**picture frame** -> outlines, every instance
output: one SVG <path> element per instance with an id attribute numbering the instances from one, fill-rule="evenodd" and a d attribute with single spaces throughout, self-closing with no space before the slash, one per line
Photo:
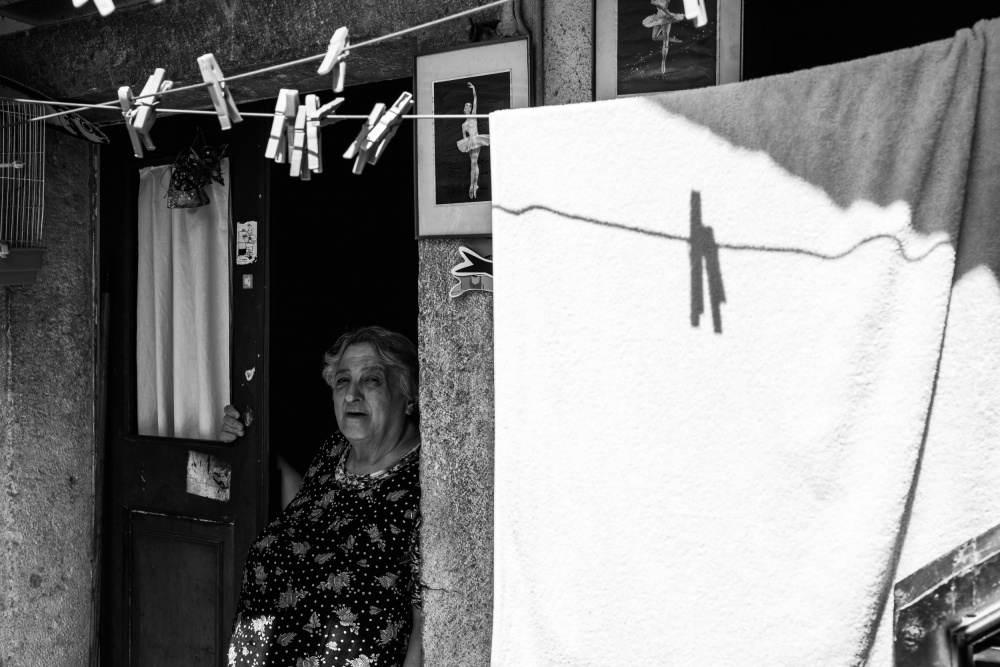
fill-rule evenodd
<path id="1" fill-rule="evenodd" d="M 646 0 L 594 0 L 593 100 L 604 100 L 627 96 L 650 94 L 736 82 L 742 79 L 742 38 L 743 0 L 703 0 L 708 16 L 708 23 L 699 29 L 693 20 L 684 19 L 685 5 L 696 4 L 687 0 L 658 0 L 656 4 Z"/>
<path id="2" fill-rule="evenodd" d="M 465 238 L 490 237 L 492 233 L 492 174 L 490 167 L 488 118 L 417 120 L 414 134 L 415 148 L 415 238 Z M 503 109 L 530 107 L 533 99 L 530 38 L 526 36 L 478 43 L 473 45 L 416 55 L 414 61 L 415 114 L 473 114 L 482 114 Z"/>

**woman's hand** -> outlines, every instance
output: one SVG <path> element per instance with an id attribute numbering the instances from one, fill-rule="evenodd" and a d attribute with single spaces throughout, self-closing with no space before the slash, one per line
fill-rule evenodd
<path id="1" fill-rule="evenodd" d="M 244 435 L 244 426 L 239 420 L 240 414 L 233 405 L 226 405 L 224 408 L 224 417 L 221 430 L 219 436 L 219 440 L 228 443 L 234 442 L 236 438 Z"/>
<path id="2" fill-rule="evenodd" d="M 467 82 L 467 86 L 470 87 L 474 92 L 475 88 L 474 85 L 470 82 Z"/>

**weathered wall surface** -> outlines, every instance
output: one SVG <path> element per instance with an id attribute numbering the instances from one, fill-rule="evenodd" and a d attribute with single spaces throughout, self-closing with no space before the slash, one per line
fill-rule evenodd
<path id="1" fill-rule="evenodd" d="M 550 105 L 585 102 L 592 101 L 593 53 L 593 3 L 576 0 L 544 0 L 544 24 L 545 28 L 544 55 L 545 86 L 544 103 Z"/>
<path id="2" fill-rule="evenodd" d="M 493 485 L 494 459 L 493 350 L 493 294 L 473 291 L 451 300 L 447 293 L 455 281 L 448 272 L 462 260 L 458 252 L 461 239 L 419 241 L 420 262 L 419 275 L 420 320 L 419 325 L 422 454 L 423 568 L 425 623 L 423 640 L 426 667 L 484 667 L 490 664 L 493 596 Z M 545 105 L 590 101 L 592 86 L 592 5 L 572 0 L 546 0 L 544 13 L 545 29 Z"/>
<path id="3" fill-rule="evenodd" d="M 423 527 L 422 542 L 425 625 L 423 639 L 426 665 L 489 665 L 492 625 L 493 495 L 493 294 L 471 291 L 453 300 L 447 295 L 455 281 L 448 271 L 461 260 L 457 250 L 461 242 L 456 240 L 420 241 L 419 292 L 420 303 L 419 334 L 422 455 L 421 470 Z"/>
<path id="4" fill-rule="evenodd" d="M 53 666 L 75 667 L 87 664 L 90 647 L 91 549 L 93 522 L 94 389 L 95 315 L 93 281 L 95 225 L 91 215 L 91 150 L 89 144 L 53 132 L 48 134 L 43 241 L 47 250 L 35 285 L 0 289 L 0 511 L 0 667 Z"/>

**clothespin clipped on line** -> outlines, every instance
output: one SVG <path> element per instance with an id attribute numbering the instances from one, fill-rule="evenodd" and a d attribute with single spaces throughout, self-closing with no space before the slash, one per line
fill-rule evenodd
<path id="1" fill-rule="evenodd" d="M 319 106 L 319 96 L 311 94 L 306 96 L 305 103 L 298 107 L 293 129 L 292 149 L 288 161 L 290 165 L 290 175 L 309 181 L 312 173 L 323 173 L 322 152 L 321 127 L 344 120 L 335 116 L 336 109 L 344 102 L 344 98 L 337 98 L 325 105 Z"/>
<path id="2" fill-rule="evenodd" d="M 322 144 L 320 130 L 323 126 L 331 125 L 344 119 L 335 116 L 335 112 L 344 101 L 342 97 L 337 98 L 323 106 L 319 106 L 318 95 L 308 95 L 306 102 L 306 137 L 308 168 L 311 172 L 322 173 Z"/>
<path id="3" fill-rule="evenodd" d="M 390 109 L 383 114 L 367 136 L 364 150 L 368 155 L 367 159 L 369 164 L 375 165 L 396 133 L 402 120 L 402 115 L 406 114 L 413 105 L 413 94 L 404 91 Z"/>
<path id="4" fill-rule="evenodd" d="M 94 0 L 95 5 L 102 16 L 107 16 L 116 10 L 113 0 Z M 88 0 L 73 0 L 74 7 L 78 9 L 87 4 Z M 159 5 L 164 1 L 162 0 L 151 0 L 152 4 Z"/>
<path id="5" fill-rule="evenodd" d="M 352 172 L 359 175 L 362 173 L 365 164 L 368 160 L 368 150 L 364 148 L 368 136 L 371 131 L 377 124 L 380 118 L 385 112 L 386 108 L 383 103 L 377 103 L 374 107 L 368 118 L 363 123 L 360 131 L 353 143 L 350 145 L 343 155 L 345 159 L 355 159 L 355 163 Z"/>
<path id="6" fill-rule="evenodd" d="M 95 5 L 102 16 L 107 16 L 116 10 L 113 0 L 94 0 Z M 73 0 L 73 6 L 78 9 L 87 4 L 88 0 Z"/>
<path id="7" fill-rule="evenodd" d="M 293 89 L 281 89 L 278 96 L 271 131 L 265 151 L 265 157 L 273 160 L 277 163 L 285 163 L 293 141 L 294 124 L 299 106 L 298 91 Z"/>
<path id="8" fill-rule="evenodd" d="M 198 61 L 204 81 L 209 84 L 208 91 L 218 116 L 220 124 L 223 130 L 231 129 L 233 123 L 241 122 L 242 120 L 230 90 L 223 80 L 224 76 L 215 59 L 213 54 L 209 53 L 199 57 Z"/>
<path id="9" fill-rule="evenodd" d="M 331 38 L 327 53 L 318 69 L 318 73 L 322 75 L 330 73 L 334 68 L 332 88 L 335 93 L 339 93 L 343 91 L 346 72 L 346 64 L 345 60 L 348 55 L 349 36 L 347 27 L 341 27 L 336 30 Z"/>
<path id="10" fill-rule="evenodd" d="M 694 20 L 695 26 L 700 28 L 706 25 L 708 18 L 704 0 L 684 0 L 685 18 L 690 20 Z"/>
<path id="11" fill-rule="evenodd" d="M 290 176 L 299 177 L 304 181 L 312 179 L 306 160 L 307 144 L 306 121 L 307 107 L 310 103 L 315 105 L 316 95 L 307 95 L 306 104 L 298 107 L 294 127 L 293 147 L 289 161 L 290 165 Z"/>
<path id="12" fill-rule="evenodd" d="M 157 68 L 147 81 L 140 94 L 139 99 L 135 100 L 128 86 L 119 88 L 119 100 L 126 122 L 126 126 L 136 158 L 143 158 L 143 143 L 148 150 L 156 150 L 150 132 L 156 119 L 156 106 L 161 98 L 155 93 L 161 93 L 172 88 L 173 82 L 165 79 L 165 69 Z"/>

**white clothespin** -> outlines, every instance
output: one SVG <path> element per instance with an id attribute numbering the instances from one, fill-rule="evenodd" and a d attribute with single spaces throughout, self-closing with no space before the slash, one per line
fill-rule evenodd
<path id="1" fill-rule="evenodd" d="M 147 81 L 140 94 L 139 99 L 134 100 L 135 104 L 134 112 L 128 115 L 126 122 L 130 124 L 134 130 L 129 132 L 131 138 L 135 137 L 142 140 L 142 142 L 148 150 L 155 150 L 155 146 L 151 138 L 150 131 L 156 119 L 156 106 L 160 100 L 160 96 L 154 94 L 163 92 L 172 88 L 173 82 L 165 79 L 165 69 L 157 68 Z M 136 150 L 136 157 L 142 157 L 142 150 L 137 145 L 137 141 L 133 140 L 133 146 Z M 131 91 L 129 90 L 129 96 L 131 100 Z M 147 95 L 154 95 L 151 97 L 143 97 Z M 119 94 L 121 103 L 121 89 Z"/>
<path id="2" fill-rule="evenodd" d="M 225 78 L 215 59 L 213 54 L 209 53 L 199 57 L 198 61 L 204 81 L 209 84 L 208 90 L 223 130 L 231 129 L 232 123 L 242 122 L 242 120 L 229 88 L 223 80 Z"/>
<path id="3" fill-rule="evenodd" d="M 134 153 L 137 158 L 142 158 L 144 154 L 141 142 L 133 122 L 137 112 L 133 104 L 134 99 L 130 87 L 126 86 L 121 86 L 118 91 L 119 102 L 125 122 L 125 124 Z"/>
<path id="4" fill-rule="evenodd" d="M 306 138 L 308 169 L 316 173 L 322 173 L 322 145 L 320 128 L 338 122 L 344 119 L 335 116 L 336 109 L 343 103 L 344 98 L 337 98 L 325 105 L 319 107 L 319 98 L 315 95 L 309 95 L 306 99 Z"/>
<path id="5" fill-rule="evenodd" d="M 695 26 L 700 28 L 706 25 L 708 18 L 704 0 L 684 0 L 685 18 L 690 20 L 694 20 Z"/>
<path id="6" fill-rule="evenodd" d="M 294 132 L 293 147 L 289 161 L 290 165 L 290 175 L 293 177 L 299 177 L 303 180 L 311 180 L 311 173 L 307 167 L 306 152 L 307 149 L 306 142 L 307 135 L 306 130 L 306 123 L 307 105 L 298 106 L 294 127 Z M 311 97 L 316 98 L 310 94 L 307 99 Z"/>
<path id="7" fill-rule="evenodd" d="M 113 0 L 94 0 L 95 5 L 102 16 L 107 16 L 116 10 Z M 89 0 L 73 0 L 73 4 L 75 8 L 82 8 Z"/>
<path id="8" fill-rule="evenodd" d="M 265 152 L 265 157 L 274 160 L 277 164 L 286 162 L 288 152 L 293 140 L 293 129 L 299 105 L 298 91 L 293 89 L 281 89 L 278 96 L 270 134 Z"/>
<path id="9" fill-rule="evenodd" d="M 374 107 L 367 120 L 363 122 L 361 130 L 354 141 L 345 152 L 343 156 L 346 159 L 355 158 L 355 163 L 353 169 L 353 174 L 361 174 L 368 159 L 367 138 L 372 129 L 376 126 L 380 118 L 385 112 L 386 106 L 382 103 L 377 103 Z"/>
<path id="10" fill-rule="evenodd" d="M 327 53 L 318 70 L 319 75 L 326 74 L 335 68 L 332 87 L 334 92 L 339 93 L 343 91 L 346 72 L 346 56 L 350 54 L 347 49 L 349 45 L 349 36 L 347 27 L 340 27 L 334 32 L 329 44 Z"/>
<path id="11" fill-rule="evenodd" d="M 384 152 L 389 142 L 395 135 L 402 120 L 401 116 L 409 111 L 413 104 L 413 95 L 408 92 L 403 92 L 391 108 L 383 114 L 374 128 L 369 132 L 364 149 L 368 154 L 368 163 L 374 165 Z"/>

